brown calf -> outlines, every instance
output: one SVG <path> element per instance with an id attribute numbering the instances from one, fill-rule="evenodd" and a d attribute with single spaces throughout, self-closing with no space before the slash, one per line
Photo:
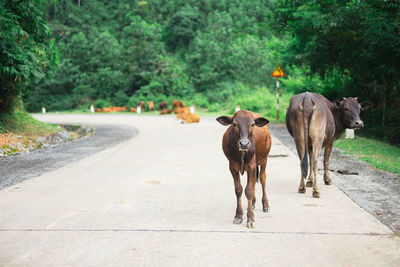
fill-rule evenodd
<path id="1" fill-rule="evenodd" d="M 148 107 L 148 111 L 154 111 L 154 102 L 152 101 L 148 101 L 147 103 Z"/>
<path id="2" fill-rule="evenodd" d="M 175 109 L 178 108 L 183 108 L 185 105 L 183 101 L 173 100 L 172 104 Z"/>
<path id="3" fill-rule="evenodd" d="M 271 138 L 267 124 L 270 122 L 259 115 L 246 110 L 242 110 L 235 113 L 233 117 L 222 116 L 217 118 L 217 122 L 229 127 L 225 132 L 223 138 L 222 147 L 225 155 L 229 161 L 229 168 L 234 180 L 235 190 L 237 201 L 237 208 L 233 223 L 238 224 L 242 223 L 243 211 L 241 201 L 241 197 L 243 189 L 240 181 L 240 177 L 246 170 L 247 176 L 247 185 L 245 189 L 245 194 L 248 201 L 247 218 L 247 227 L 254 228 L 254 215 L 253 210 L 255 206 L 256 199 L 254 194 L 255 190 L 255 185 L 257 178 L 258 166 L 261 166 L 260 175 L 263 193 L 262 200 L 263 211 L 267 212 L 269 206 L 265 188 L 266 178 L 266 171 L 267 157 L 271 147 Z"/>
<path id="4" fill-rule="evenodd" d="M 304 182 L 308 172 L 308 159 L 310 162 L 310 174 L 306 186 L 313 187 L 313 197 L 320 198 L 320 192 L 318 188 L 316 179 L 318 170 L 317 161 L 323 147 L 325 147 L 324 156 L 324 180 L 325 184 L 330 185 L 331 181 L 328 167 L 330 154 L 332 149 L 333 142 L 341 136 L 346 128 L 355 129 L 362 128 L 364 125 L 360 118 L 360 110 L 364 110 L 371 106 L 367 103 L 358 103 L 357 98 L 345 98 L 341 101 L 336 101 L 332 103 L 320 94 L 306 92 L 292 97 L 286 115 L 286 125 L 289 132 L 294 139 L 300 161 L 301 173 L 300 185 L 298 191 L 300 193 L 305 193 L 306 190 Z"/>
<path id="5" fill-rule="evenodd" d="M 182 123 L 198 123 L 200 120 L 200 116 L 198 114 L 192 113 L 186 113 L 182 114 Z"/>

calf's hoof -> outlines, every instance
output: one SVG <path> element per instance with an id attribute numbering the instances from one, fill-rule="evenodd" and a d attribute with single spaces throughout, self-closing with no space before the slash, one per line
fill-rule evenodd
<path id="1" fill-rule="evenodd" d="M 329 179 L 324 179 L 324 183 L 327 185 L 331 185 L 332 183 L 331 179 L 327 178 Z"/>
<path id="2" fill-rule="evenodd" d="M 241 219 L 243 218 L 234 218 L 233 223 L 234 224 L 241 224 L 243 220 Z"/>
<path id="3" fill-rule="evenodd" d="M 313 185 L 313 181 L 307 181 L 306 183 L 306 187 L 312 187 Z"/>
<path id="4" fill-rule="evenodd" d="M 251 228 L 250 229 L 255 227 L 254 224 L 254 222 L 247 222 L 247 228 Z"/>
<path id="5" fill-rule="evenodd" d="M 300 193 L 304 194 L 306 192 L 306 188 L 299 188 L 298 191 L 298 193 Z"/>
<path id="6" fill-rule="evenodd" d="M 313 197 L 316 198 L 320 198 L 320 192 L 316 191 L 313 192 Z"/>
<path id="7" fill-rule="evenodd" d="M 269 208 L 268 207 L 264 207 L 263 210 L 263 212 L 268 212 L 269 210 Z"/>

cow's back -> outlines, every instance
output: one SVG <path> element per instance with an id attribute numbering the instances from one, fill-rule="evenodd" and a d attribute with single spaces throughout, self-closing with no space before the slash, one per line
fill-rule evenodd
<path id="1" fill-rule="evenodd" d="M 325 140 L 333 137 L 335 130 L 334 118 L 332 112 L 333 104 L 323 96 L 319 94 L 306 92 L 293 96 L 286 114 L 286 125 L 289 132 L 294 138 L 297 135 L 302 135 L 301 130 L 304 126 L 303 116 L 308 116 L 309 128 L 309 132 L 312 133 L 320 131 L 323 131 Z"/>

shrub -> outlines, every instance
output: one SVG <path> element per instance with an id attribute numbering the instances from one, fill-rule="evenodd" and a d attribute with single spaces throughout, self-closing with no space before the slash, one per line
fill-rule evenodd
<path id="1" fill-rule="evenodd" d="M 98 108 L 102 108 L 111 106 L 111 103 L 108 101 L 100 98 L 96 100 L 94 104 L 95 107 Z"/>

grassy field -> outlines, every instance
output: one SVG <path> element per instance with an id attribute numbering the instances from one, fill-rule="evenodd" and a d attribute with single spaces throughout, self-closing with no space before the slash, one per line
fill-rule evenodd
<path id="1" fill-rule="evenodd" d="M 400 148 L 381 141 L 356 136 L 355 139 L 341 139 L 335 142 L 333 145 L 345 151 L 345 153 L 351 154 L 368 163 L 374 167 L 378 169 L 392 172 L 398 174 L 400 178 Z"/>

